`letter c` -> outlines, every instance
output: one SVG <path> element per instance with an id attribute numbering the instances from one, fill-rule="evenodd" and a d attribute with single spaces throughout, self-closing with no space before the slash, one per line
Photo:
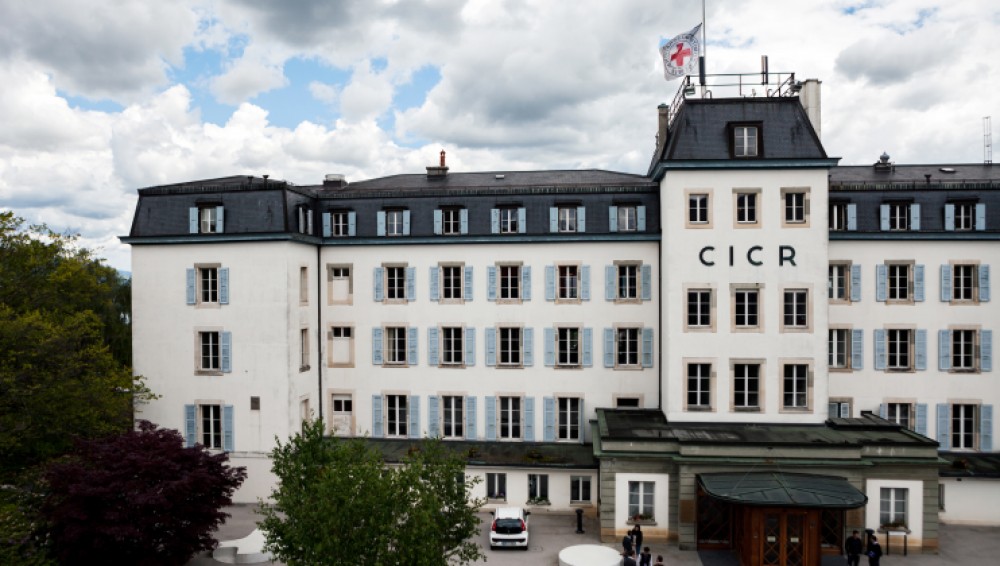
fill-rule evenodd
<path id="1" fill-rule="evenodd" d="M 756 245 L 748 249 L 746 257 L 749 263 L 755 266 L 760 266 L 764 262 L 757 260 L 755 260 L 753 256 L 755 253 L 763 250 L 762 246 Z"/>
<path id="2" fill-rule="evenodd" d="M 699 254 L 699 259 L 703 265 L 708 266 L 713 266 L 715 265 L 714 261 L 707 260 L 704 254 L 708 251 L 713 251 L 715 250 L 714 246 L 707 246 L 702 248 Z"/>

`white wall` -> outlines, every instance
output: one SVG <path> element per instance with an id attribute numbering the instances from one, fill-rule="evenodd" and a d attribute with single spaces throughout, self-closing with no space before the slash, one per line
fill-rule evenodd
<path id="1" fill-rule="evenodd" d="M 865 508 L 865 520 L 866 528 L 876 529 L 880 528 L 880 489 L 885 488 L 903 488 L 908 489 L 907 513 L 907 526 L 911 532 L 909 536 L 911 541 L 918 541 L 923 539 L 923 483 L 919 481 L 906 480 L 882 479 L 868 479 L 866 483 L 865 492 L 868 497 L 868 502 Z M 880 541 L 884 546 L 885 540 L 884 534 L 879 534 Z"/>
<path id="2" fill-rule="evenodd" d="M 1000 526 L 1000 485 L 996 478 L 942 478 L 940 483 L 944 491 L 944 509 L 939 512 L 939 520 L 944 523 L 952 524 L 994 526 Z"/>

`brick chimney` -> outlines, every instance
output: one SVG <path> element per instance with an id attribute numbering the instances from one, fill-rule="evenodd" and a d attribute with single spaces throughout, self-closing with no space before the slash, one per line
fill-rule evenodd
<path id="1" fill-rule="evenodd" d="M 442 149 L 440 152 L 439 166 L 430 166 L 426 167 L 428 179 L 443 179 L 447 174 L 449 168 L 446 165 L 446 152 Z"/>

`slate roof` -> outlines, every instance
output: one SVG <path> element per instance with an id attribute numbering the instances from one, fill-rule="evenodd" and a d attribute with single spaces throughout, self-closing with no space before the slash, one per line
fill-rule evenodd
<path id="1" fill-rule="evenodd" d="M 620 186 L 657 188 L 657 184 L 644 175 L 633 174 L 594 169 L 584 170 L 461 172 L 434 177 L 423 174 L 406 174 L 383 177 L 351 183 L 344 189 L 334 189 L 339 193 L 363 193 L 368 191 L 389 190 L 399 191 L 437 189 L 500 189 L 539 187 L 561 187 L 566 188 L 586 186 Z"/>
<path id="2" fill-rule="evenodd" d="M 460 454 L 470 466 L 534 467 L 578 469 L 597 468 L 599 464 L 593 454 L 593 446 L 588 444 L 525 442 L 520 443 L 465 441 L 444 441 L 444 447 Z M 388 463 L 401 463 L 411 449 L 417 449 L 424 439 L 376 439 L 368 438 L 367 442 L 382 453 Z"/>

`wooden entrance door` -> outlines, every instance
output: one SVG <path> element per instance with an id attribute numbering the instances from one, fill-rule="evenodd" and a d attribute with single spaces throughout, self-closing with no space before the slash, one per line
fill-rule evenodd
<path id="1" fill-rule="evenodd" d="M 819 562 L 818 542 L 816 529 L 818 517 L 817 511 L 791 508 L 757 508 L 752 512 L 756 520 L 751 521 L 758 533 L 756 555 L 751 561 L 762 566 L 816 566 Z"/>

